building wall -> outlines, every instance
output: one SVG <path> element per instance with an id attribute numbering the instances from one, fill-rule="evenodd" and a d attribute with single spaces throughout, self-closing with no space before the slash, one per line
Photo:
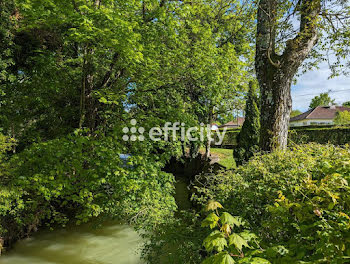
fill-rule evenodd
<path id="1" fill-rule="evenodd" d="M 300 120 L 292 122 L 290 122 L 290 127 L 311 126 L 309 125 L 332 125 L 334 124 L 333 119 L 303 119 L 305 120 Z"/>

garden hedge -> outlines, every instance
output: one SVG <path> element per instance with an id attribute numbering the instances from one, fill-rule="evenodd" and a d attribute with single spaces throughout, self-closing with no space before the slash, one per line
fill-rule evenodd
<path id="1" fill-rule="evenodd" d="M 310 127 L 302 129 L 298 128 L 299 129 L 291 129 L 289 135 L 289 141 L 297 144 L 313 142 L 317 143 L 324 144 L 328 143 L 336 145 L 344 145 L 350 142 L 350 126 L 342 126 L 340 127 Z"/>
<path id="2" fill-rule="evenodd" d="M 350 143 L 350 126 L 315 126 L 316 127 L 311 126 L 307 127 L 302 127 L 294 128 L 290 129 L 289 134 L 289 143 L 294 143 L 299 144 L 313 142 L 321 144 L 325 144 L 328 143 L 336 145 L 344 145 Z M 239 129 L 235 130 L 228 130 L 226 133 L 221 147 L 226 148 L 234 148 L 237 144 L 236 138 L 239 133 Z"/>

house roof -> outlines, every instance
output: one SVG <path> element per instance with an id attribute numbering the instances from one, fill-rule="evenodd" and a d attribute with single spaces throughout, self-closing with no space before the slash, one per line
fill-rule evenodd
<path id="1" fill-rule="evenodd" d="M 304 113 L 294 117 L 290 119 L 290 122 L 302 120 L 307 119 L 333 119 L 337 116 L 336 115 L 337 112 L 350 111 L 350 107 L 340 106 L 318 106 L 318 107 L 311 109 Z"/>
<path id="2" fill-rule="evenodd" d="M 245 118 L 243 117 L 239 117 L 234 120 L 220 126 L 220 128 L 227 127 L 237 127 L 242 126 L 245 120 Z"/>

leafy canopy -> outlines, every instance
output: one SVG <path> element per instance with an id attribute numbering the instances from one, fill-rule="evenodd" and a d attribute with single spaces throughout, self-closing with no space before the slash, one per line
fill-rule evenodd
<path id="1" fill-rule="evenodd" d="M 335 100 L 330 97 L 329 94 L 330 93 L 321 93 L 320 95 L 316 96 L 312 99 L 310 103 L 309 108 L 310 109 L 316 108 L 318 106 L 326 106 L 333 105 L 335 104 Z"/>

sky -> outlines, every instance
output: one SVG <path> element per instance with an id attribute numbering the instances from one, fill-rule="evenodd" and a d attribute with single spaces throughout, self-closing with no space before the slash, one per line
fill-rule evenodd
<path id="1" fill-rule="evenodd" d="M 331 79 L 327 78 L 330 76 L 331 72 L 328 67 L 328 63 L 322 63 L 319 70 L 310 71 L 300 76 L 296 85 L 293 85 L 292 88 L 293 110 L 307 111 L 312 98 L 321 93 L 331 91 L 329 94 L 331 98 L 335 99 L 336 103 L 340 105 L 346 101 L 350 101 L 350 77 L 342 76 L 336 77 Z"/>

